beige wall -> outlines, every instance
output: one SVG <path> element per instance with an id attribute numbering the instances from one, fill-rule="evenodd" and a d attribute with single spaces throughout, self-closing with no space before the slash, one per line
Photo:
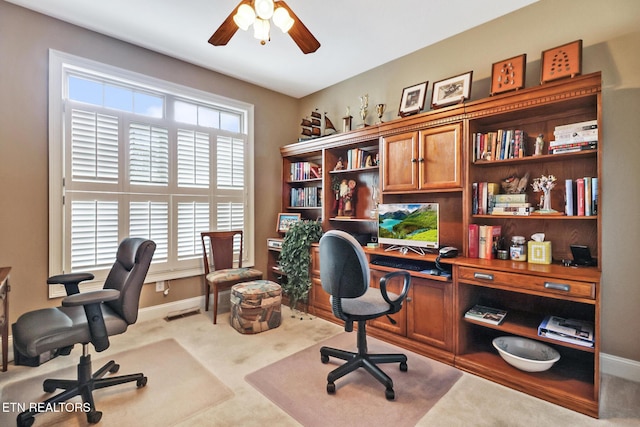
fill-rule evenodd
<path id="1" fill-rule="evenodd" d="M 0 187 L 0 265 L 11 266 L 11 322 L 26 311 L 58 303 L 47 298 L 48 250 L 48 52 L 51 48 L 180 84 L 254 104 L 255 108 L 255 148 L 256 258 L 256 267 L 266 269 L 266 237 L 272 237 L 280 204 L 281 181 L 279 147 L 297 138 L 297 131 L 292 118 L 297 117 L 297 100 L 293 98 L 249 84 L 53 19 L 0 0 Z M 150 285 L 144 286 L 141 304 L 145 307 L 201 295 L 201 277 L 172 281 L 170 296 L 164 297 Z"/>
<path id="2" fill-rule="evenodd" d="M 359 122 L 359 96 L 369 93 L 369 110 L 368 123 L 374 123 L 374 104 L 387 103 L 386 121 L 396 119 L 402 88 L 430 80 L 427 100 L 431 99 L 432 82 L 473 70 L 472 100 L 487 97 L 490 89 L 491 64 L 520 54 L 527 53 L 526 87 L 539 85 L 541 51 L 579 39 L 583 40 L 583 73 L 603 71 L 603 96 L 604 168 L 602 205 L 603 223 L 602 348 L 605 353 L 640 361 L 640 288 L 635 269 L 639 256 L 636 246 L 640 240 L 640 225 L 637 218 L 640 207 L 640 153 L 638 112 L 640 108 L 640 33 L 637 28 L 640 17 L 640 3 L 636 0 L 542 0 L 535 4 L 352 78 L 302 99 L 298 115 L 303 116 L 316 107 L 339 119 L 350 105 L 355 124 Z"/>

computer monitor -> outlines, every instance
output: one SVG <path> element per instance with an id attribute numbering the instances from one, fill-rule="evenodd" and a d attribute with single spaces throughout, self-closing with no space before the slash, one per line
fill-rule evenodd
<path id="1" fill-rule="evenodd" d="M 423 248 L 430 249 L 439 249 L 439 203 L 395 203 L 393 204 L 379 204 L 378 209 L 378 242 L 382 244 L 393 245 L 386 250 L 399 249 L 397 250 L 412 250 L 418 253 L 424 253 Z"/>

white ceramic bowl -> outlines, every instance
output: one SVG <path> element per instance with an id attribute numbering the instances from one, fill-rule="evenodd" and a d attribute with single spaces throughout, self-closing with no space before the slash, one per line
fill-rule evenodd
<path id="1" fill-rule="evenodd" d="M 529 372 L 539 372 L 548 370 L 560 359 L 560 355 L 556 350 L 549 346 L 537 341 L 520 337 L 510 336 L 504 336 L 493 339 L 493 345 L 498 351 L 500 355 L 506 362 L 519 369 Z"/>

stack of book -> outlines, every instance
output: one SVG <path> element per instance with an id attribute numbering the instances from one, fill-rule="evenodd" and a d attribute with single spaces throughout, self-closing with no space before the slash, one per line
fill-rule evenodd
<path id="1" fill-rule="evenodd" d="M 346 169 L 357 169 L 374 166 L 375 165 L 375 161 L 372 155 L 367 151 L 358 148 L 354 148 L 347 151 L 347 162 Z"/>
<path id="2" fill-rule="evenodd" d="M 597 120 L 581 122 L 566 125 L 556 126 L 554 132 L 554 140 L 550 141 L 549 146 L 549 154 L 558 154 L 576 152 L 587 150 L 592 150 L 597 148 L 598 138 L 598 129 Z"/>
<path id="3" fill-rule="evenodd" d="M 477 321 L 491 324 L 495 325 L 499 325 L 504 319 L 507 314 L 507 311 L 495 308 L 485 306 L 481 305 L 475 305 L 465 313 L 465 318 Z"/>
<path id="4" fill-rule="evenodd" d="M 489 214 L 489 208 L 491 197 L 499 193 L 500 189 L 500 183 L 484 182 L 474 182 L 472 185 L 472 214 L 483 215 Z"/>
<path id="5" fill-rule="evenodd" d="M 546 317 L 538 327 L 538 332 L 539 336 L 586 347 L 594 347 L 594 326 L 593 322 L 583 320 L 567 319 L 551 315 Z"/>
<path id="6" fill-rule="evenodd" d="M 508 215 L 527 216 L 535 211 L 535 207 L 529 203 L 527 194 L 521 193 L 523 194 L 496 194 L 489 197 L 488 213 L 492 215 Z"/>

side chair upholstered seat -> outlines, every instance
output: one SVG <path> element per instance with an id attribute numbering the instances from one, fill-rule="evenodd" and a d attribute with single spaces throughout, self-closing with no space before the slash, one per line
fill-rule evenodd
<path id="1" fill-rule="evenodd" d="M 203 254 L 205 295 L 205 310 L 208 311 L 210 302 L 210 294 L 213 287 L 213 324 L 217 323 L 218 296 L 220 290 L 230 289 L 234 284 L 244 282 L 262 279 L 263 273 L 255 268 L 242 268 L 243 240 L 243 230 L 233 230 L 231 231 L 213 231 L 201 233 Z M 237 267 L 234 267 L 234 253 L 239 254 Z M 234 252 L 234 246 L 239 249 Z"/>

